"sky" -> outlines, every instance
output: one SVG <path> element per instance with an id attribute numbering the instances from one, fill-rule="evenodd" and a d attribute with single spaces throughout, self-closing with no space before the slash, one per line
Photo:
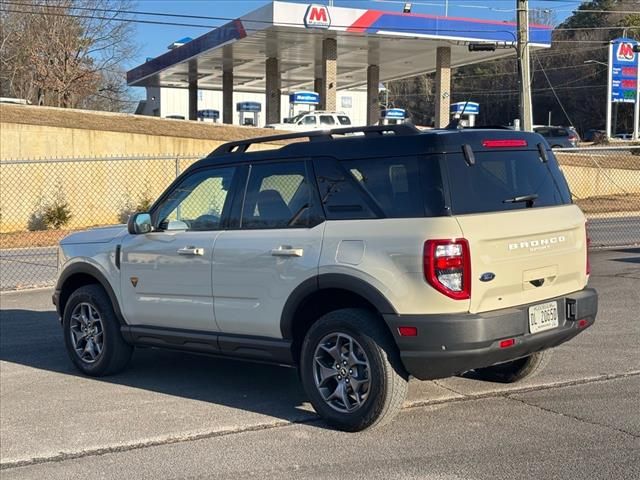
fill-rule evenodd
<path id="1" fill-rule="evenodd" d="M 174 41 L 184 37 L 196 38 L 212 28 L 227 22 L 219 20 L 178 18 L 174 17 L 157 17 L 137 15 L 138 20 L 157 20 L 174 23 L 203 24 L 203 28 L 193 27 L 141 24 L 137 24 L 135 40 L 140 47 L 139 53 L 125 67 L 130 68 L 144 62 L 147 57 L 155 57 L 167 51 L 167 46 Z M 137 0 L 136 11 L 153 12 L 157 13 L 237 18 L 268 3 L 268 0 Z M 515 10 L 516 0 L 419 0 L 412 2 L 412 13 L 423 13 L 444 16 L 446 8 L 449 16 L 502 20 L 513 20 L 516 14 Z M 556 22 L 560 22 L 569 15 L 582 2 L 579 0 L 531 0 L 529 8 L 548 9 Z M 398 0 L 333 0 L 335 6 L 392 11 L 401 11 L 405 2 Z M 329 3 L 329 0 L 311 0 L 307 2 L 298 0 L 299 3 Z"/>

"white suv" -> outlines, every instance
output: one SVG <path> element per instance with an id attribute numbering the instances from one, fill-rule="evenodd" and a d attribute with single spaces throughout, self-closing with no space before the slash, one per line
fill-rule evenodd
<path id="1" fill-rule="evenodd" d="M 71 359 L 82 372 L 96 376 L 116 373 L 127 365 L 134 345 L 169 348 L 297 366 L 306 391 L 316 411 L 336 428 L 353 431 L 383 424 L 392 418 L 404 401 L 409 374 L 421 380 L 445 377 L 473 370 L 480 378 L 512 383 L 536 372 L 548 357 L 545 351 L 570 339 L 595 322 L 598 294 L 587 286 L 589 272 L 584 214 L 573 203 L 552 151 L 539 134 L 506 130 L 434 130 L 422 133 L 407 124 L 283 135 L 226 144 L 185 171 L 146 212 L 132 215 L 128 225 L 73 233 L 60 243 L 61 270 L 53 299 L 62 321 L 66 346 Z M 290 143 L 274 151 L 246 152 L 253 142 L 306 138 L 310 141 Z"/>
<path id="2" fill-rule="evenodd" d="M 285 123 L 271 124 L 265 126 L 265 128 L 272 128 L 287 131 L 300 131 L 325 130 L 334 129 L 340 127 L 348 127 L 352 125 L 350 118 L 344 112 L 314 111 L 301 113 L 289 119 Z"/>

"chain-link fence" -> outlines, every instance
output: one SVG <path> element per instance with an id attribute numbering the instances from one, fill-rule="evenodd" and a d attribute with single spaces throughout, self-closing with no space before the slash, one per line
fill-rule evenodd
<path id="1" fill-rule="evenodd" d="M 153 157 L 79 158 L 69 159 L 0 161 L 0 290 L 53 285 L 57 271 L 57 242 L 71 231 L 96 226 L 124 223 L 131 212 L 146 209 L 174 178 L 198 158 L 191 156 L 157 156 Z M 556 153 L 576 201 L 588 216 L 591 241 L 593 247 L 632 245 L 640 244 L 640 147 L 560 149 Z"/>
<path id="2" fill-rule="evenodd" d="M 71 231 L 92 227 L 124 223 L 132 212 L 146 210 L 171 181 L 199 157 L 189 156 L 158 156 L 154 157 L 128 157 L 84 158 L 0 161 L 0 290 L 53 285 L 57 271 L 57 242 Z"/>
<path id="3" fill-rule="evenodd" d="M 636 245 L 640 244 L 640 145 L 628 147 L 604 147 L 557 149 L 555 153 L 570 187 L 574 200 L 585 213 L 589 220 L 589 231 L 592 247 L 606 247 Z"/>

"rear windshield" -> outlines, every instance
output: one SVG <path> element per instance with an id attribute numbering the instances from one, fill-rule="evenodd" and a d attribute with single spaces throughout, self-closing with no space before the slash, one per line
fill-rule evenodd
<path id="1" fill-rule="evenodd" d="M 475 165 L 468 166 L 462 154 L 447 154 L 446 161 L 449 178 L 452 214 L 457 215 L 511 210 L 562 205 L 571 203 L 570 193 L 565 180 L 555 160 L 551 157 L 547 163 L 542 162 L 537 151 L 503 151 L 499 152 L 475 152 Z"/>

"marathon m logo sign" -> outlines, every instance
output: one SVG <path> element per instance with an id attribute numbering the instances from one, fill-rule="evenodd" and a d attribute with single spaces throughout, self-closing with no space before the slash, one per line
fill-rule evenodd
<path id="1" fill-rule="evenodd" d="M 304 23 L 306 28 L 320 28 L 327 29 L 331 26 L 331 21 L 328 7 L 321 5 L 312 4 L 308 8 L 305 15 L 304 19 Z"/>
<path id="2" fill-rule="evenodd" d="M 625 62 L 633 62 L 635 58 L 635 53 L 633 47 L 635 46 L 631 43 L 625 42 L 620 42 L 618 46 L 616 53 L 616 57 L 618 61 Z"/>

